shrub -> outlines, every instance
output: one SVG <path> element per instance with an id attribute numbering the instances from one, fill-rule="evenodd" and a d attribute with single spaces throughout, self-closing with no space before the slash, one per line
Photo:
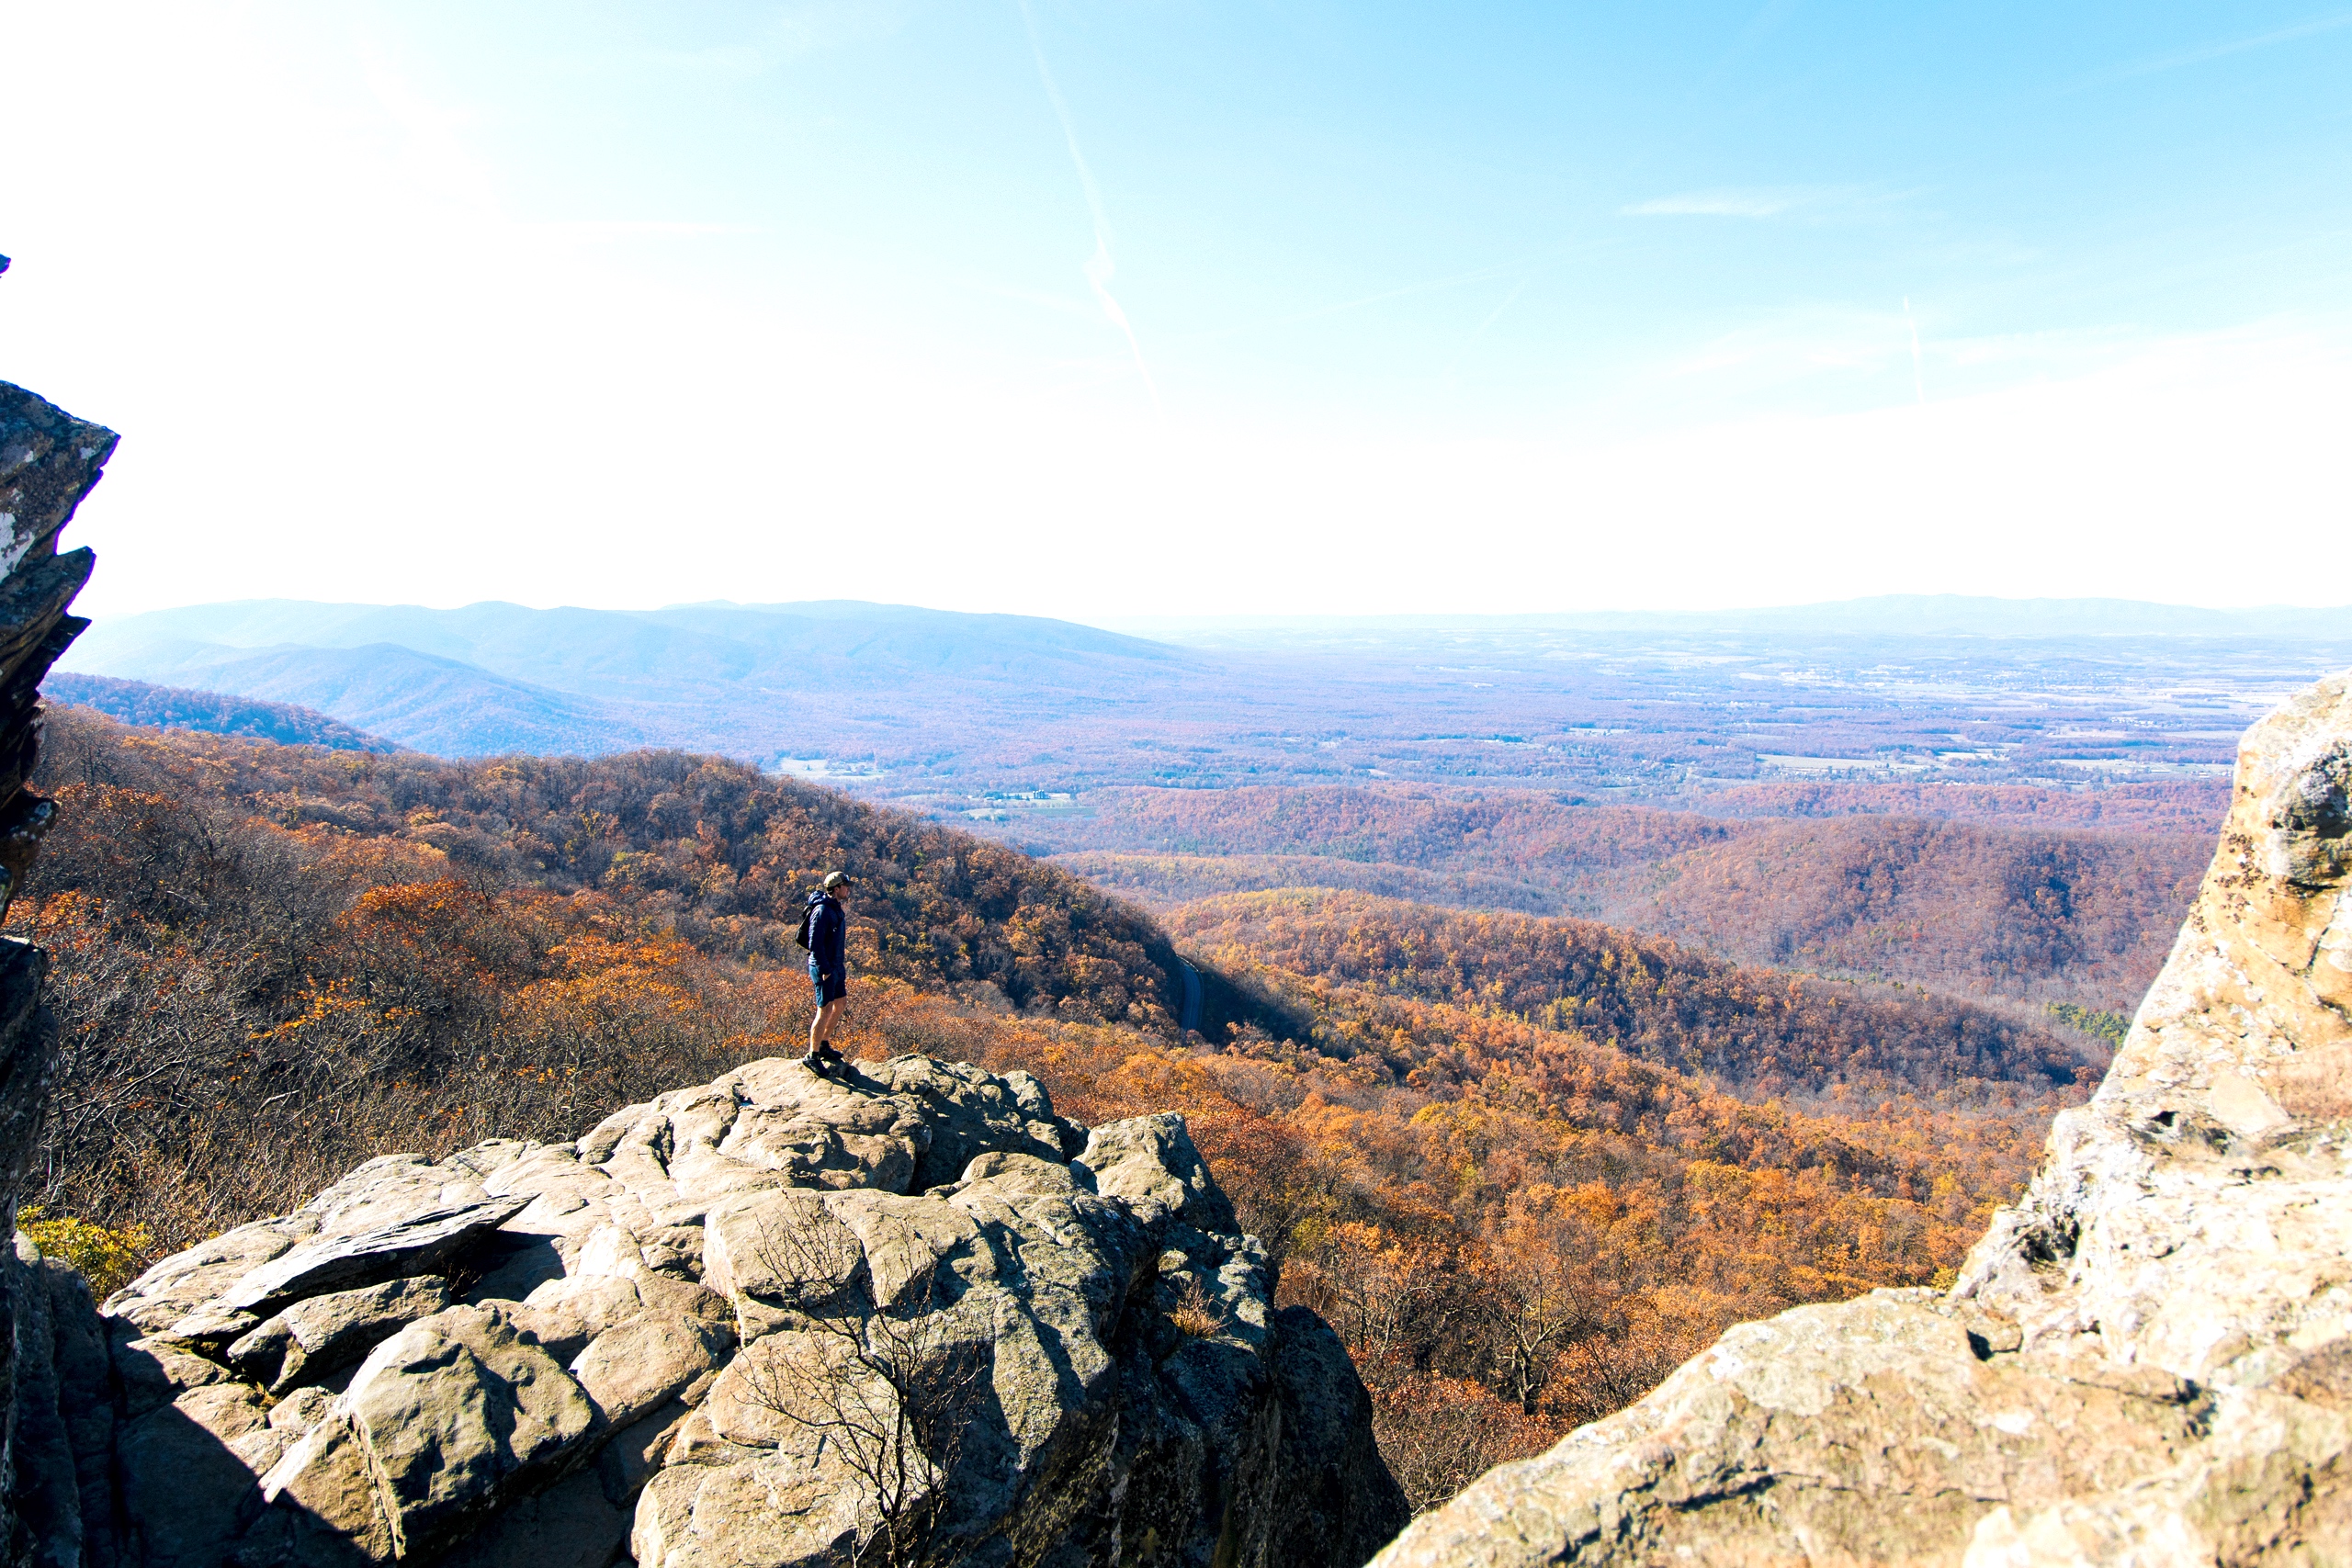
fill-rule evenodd
<path id="1" fill-rule="evenodd" d="M 40 1207 L 28 1207 L 17 1212 L 17 1225 L 47 1258 L 65 1262 L 83 1274 L 96 1297 L 102 1301 L 132 1280 L 157 1250 L 154 1240 L 145 1225 L 134 1224 L 123 1229 L 111 1229 L 72 1216 L 46 1219 Z"/>

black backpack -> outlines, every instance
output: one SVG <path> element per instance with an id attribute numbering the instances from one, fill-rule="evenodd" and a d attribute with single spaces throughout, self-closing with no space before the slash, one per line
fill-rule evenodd
<path id="1" fill-rule="evenodd" d="M 803 914 L 796 932 L 795 941 L 804 952 L 811 948 L 810 931 L 814 917 L 820 903 L 820 899 L 812 898 L 805 905 Z"/>

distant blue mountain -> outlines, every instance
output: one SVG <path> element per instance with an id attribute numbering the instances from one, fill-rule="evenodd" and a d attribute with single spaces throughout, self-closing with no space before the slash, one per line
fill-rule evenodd
<path id="1" fill-rule="evenodd" d="M 910 674 L 1095 682 L 1105 664 L 1173 665 L 1187 659 L 1175 649 L 1071 623 L 1023 616 L 964 614 L 844 601 L 765 605 L 713 603 L 639 612 L 561 608 L 544 610 L 490 601 L 451 610 L 266 600 L 195 606 L 100 621 L 75 646 L 77 667 L 121 674 L 120 665 L 164 661 L 177 668 L 225 662 L 224 652 L 292 646 L 352 649 L 388 644 L 566 693 L 626 697 L 707 682 L 729 685 L 782 680 L 797 690 L 890 684 Z"/>
<path id="2" fill-rule="evenodd" d="M 643 612 L 531 608 L 492 601 L 451 610 L 268 600 L 191 606 L 96 622 L 62 663 L 74 671 L 302 705 L 418 749 L 461 756 L 516 751 L 591 753 L 671 744 L 761 757 L 822 736 L 808 720 L 853 709 L 902 709 L 914 688 L 925 702 L 989 695 L 1017 701 L 1048 694 L 1089 699 L 1164 685 L 1198 663 L 1197 656 L 1134 637 L 1061 621 L 836 601 L 766 605 L 713 603 Z"/>

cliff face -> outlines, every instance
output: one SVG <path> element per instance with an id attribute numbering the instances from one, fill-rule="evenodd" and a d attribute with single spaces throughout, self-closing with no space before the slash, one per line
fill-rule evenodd
<path id="1" fill-rule="evenodd" d="M 89 549 L 58 550 L 58 535 L 94 485 L 118 440 L 113 433 L 74 418 L 20 388 L 0 381 L 0 918 L 29 869 L 54 812 L 51 803 L 24 788 L 39 756 L 39 689 L 52 662 L 88 623 L 66 613 L 95 564 Z M 51 1513 L 51 1503 L 74 1496 L 71 1480 L 75 1462 L 59 1409 L 53 1372 L 61 1351 L 52 1335 L 51 1299 L 86 1298 L 76 1279 L 11 1249 L 0 1257 L 0 1550 L 11 1561 L 71 1561 L 83 1531 L 77 1510 Z M 0 937 L 0 1212 L 12 1234 L 22 1177 L 42 1114 L 57 1048 L 56 1029 L 40 998 L 47 963 L 40 951 L 21 941 Z"/>
<path id="2" fill-rule="evenodd" d="M 793 1061 L 767 1060 L 617 1113 L 575 1144 L 487 1143 L 435 1163 L 406 1156 L 371 1160 L 294 1213 L 247 1224 L 158 1264 L 67 1335 L 83 1347 L 68 1405 L 109 1413 L 79 1506 L 122 1520 L 122 1534 L 85 1558 L 173 1568 L 402 1562 L 600 1568 L 627 1557 L 652 1568 L 869 1562 L 1356 1566 L 1404 1523 L 1405 1505 L 1372 1445 L 1369 1401 L 1335 1335 L 1309 1312 L 1272 1308 L 1265 1265 L 1174 1115 L 1082 1129 L 1058 1117 L 1035 1081 L 911 1055 L 818 1076 Z"/>
<path id="3" fill-rule="evenodd" d="M 2120 1055 L 2089 1106 L 2059 1115 L 2042 1167 L 2021 1203 L 1999 1215 L 1949 1294 L 1896 1290 L 1738 1326 L 1634 1407 L 1575 1433 L 1537 1460 L 1500 1468 L 1409 1529 L 1375 1561 L 1383 1568 L 1692 1561 L 1713 1563 L 2230 1564 L 2352 1562 L 2352 676 L 2309 689 L 2247 734 L 2239 755 L 2232 811 L 2199 898 Z"/>

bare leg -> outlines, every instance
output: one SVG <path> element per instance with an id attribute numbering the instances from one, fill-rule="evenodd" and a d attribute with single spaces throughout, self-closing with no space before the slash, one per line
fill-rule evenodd
<path id="1" fill-rule="evenodd" d="M 837 998 L 822 1004 L 812 1021 L 810 1028 L 810 1055 L 814 1057 L 820 1055 L 837 1055 L 830 1044 L 831 1037 L 845 1003 L 845 998 Z"/>

